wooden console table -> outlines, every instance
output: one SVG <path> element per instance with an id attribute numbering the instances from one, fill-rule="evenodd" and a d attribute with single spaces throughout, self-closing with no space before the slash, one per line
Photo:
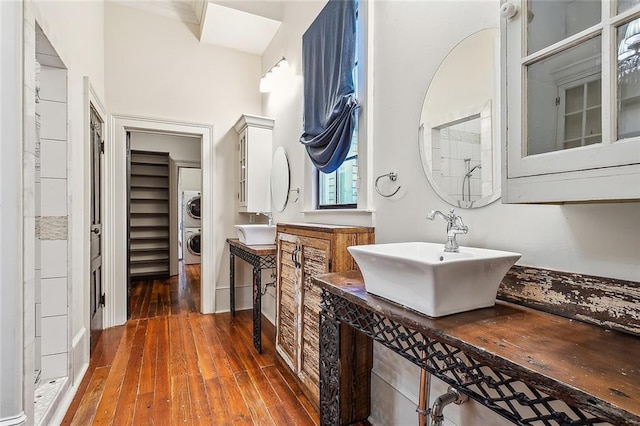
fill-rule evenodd
<path id="1" fill-rule="evenodd" d="M 255 348 L 260 354 L 262 350 L 261 339 L 261 299 L 262 295 L 261 272 L 264 269 L 269 269 L 276 268 L 276 245 L 262 245 L 250 246 L 240 243 L 238 239 L 227 239 L 230 250 L 230 306 L 231 314 L 235 316 L 235 258 L 236 256 L 253 266 L 253 279 L 252 290 L 253 312 L 253 342 Z"/>
<path id="2" fill-rule="evenodd" d="M 342 327 L 351 327 L 392 350 L 473 399 L 516 424 L 569 425 L 593 425 L 610 423 L 614 425 L 640 425 L 640 338 L 498 300 L 496 306 L 438 318 L 427 317 L 367 293 L 359 271 L 322 275 L 312 279 L 322 290 L 320 325 L 320 419 L 322 425 L 339 425 L 341 387 L 361 388 L 349 379 L 349 371 L 342 371 L 339 359 Z"/>

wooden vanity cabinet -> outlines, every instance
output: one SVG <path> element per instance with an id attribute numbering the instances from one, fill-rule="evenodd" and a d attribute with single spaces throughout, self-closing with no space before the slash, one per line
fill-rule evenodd
<path id="1" fill-rule="evenodd" d="M 346 248 L 353 245 L 370 244 L 374 242 L 374 228 L 310 224 L 277 224 L 277 281 L 276 350 L 284 361 L 298 378 L 303 391 L 315 406 L 319 407 L 319 319 L 321 291 L 311 280 L 312 276 L 332 272 L 340 272 L 357 269 L 356 264 Z M 366 376 L 362 383 L 368 383 L 372 360 L 372 344 L 348 327 L 344 327 L 345 341 L 353 341 L 354 344 L 341 346 L 341 360 L 346 365 L 351 364 L 353 373 Z M 345 405 L 342 410 L 343 424 L 347 424 L 368 418 L 368 401 L 355 401 L 345 388 L 345 395 L 340 396 Z"/>

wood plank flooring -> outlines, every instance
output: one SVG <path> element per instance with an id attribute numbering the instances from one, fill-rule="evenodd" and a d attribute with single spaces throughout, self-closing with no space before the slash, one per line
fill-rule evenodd
<path id="1" fill-rule="evenodd" d="M 149 281 L 136 283 L 131 292 L 131 319 L 123 326 L 104 330 L 91 357 L 89 368 L 63 421 L 64 425 L 313 425 L 319 424 L 318 414 L 301 391 L 288 369 L 277 360 L 274 345 L 274 329 L 268 321 L 263 320 L 263 354 L 257 354 L 252 345 L 251 326 L 251 311 L 238 312 L 235 318 L 228 314 L 199 315 L 199 265 L 189 265 L 182 269 L 180 275 L 164 281 Z"/>

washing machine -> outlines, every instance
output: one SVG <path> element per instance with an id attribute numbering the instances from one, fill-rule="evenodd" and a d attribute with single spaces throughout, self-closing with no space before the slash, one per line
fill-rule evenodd
<path id="1" fill-rule="evenodd" d="M 201 232 L 200 228 L 185 228 L 183 243 L 183 256 L 185 264 L 199 264 L 201 256 Z"/>
<path id="2" fill-rule="evenodd" d="M 183 191 L 183 228 L 199 228 L 201 221 L 201 193 L 198 191 Z"/>

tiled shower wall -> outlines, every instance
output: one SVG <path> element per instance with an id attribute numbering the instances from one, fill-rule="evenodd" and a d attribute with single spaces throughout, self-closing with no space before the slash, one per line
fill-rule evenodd
<path id="1" fill-rule="evenodd" d="M 41 89 L 39 93 L 39 107 L 41 115 L 41 125 L 39 138 L 40 166 L 39 177 L 36 172 L 36 200 L 39 200 L 39 208 L 36 212 L 36 233 L 40 256 L 40 263 L 36 262 L 36 271 L 40 271 L 40 295 L 36 290 L 36 312 L 40 312 L 41 318 L 36 317 L 36 326 L 40 322 L 42 380 L 67 376 L 68 372 L 68 307 L 67 224 L 68 220 L 67 197 L 67 70 L 42 65 L 41 70 Z"/>

